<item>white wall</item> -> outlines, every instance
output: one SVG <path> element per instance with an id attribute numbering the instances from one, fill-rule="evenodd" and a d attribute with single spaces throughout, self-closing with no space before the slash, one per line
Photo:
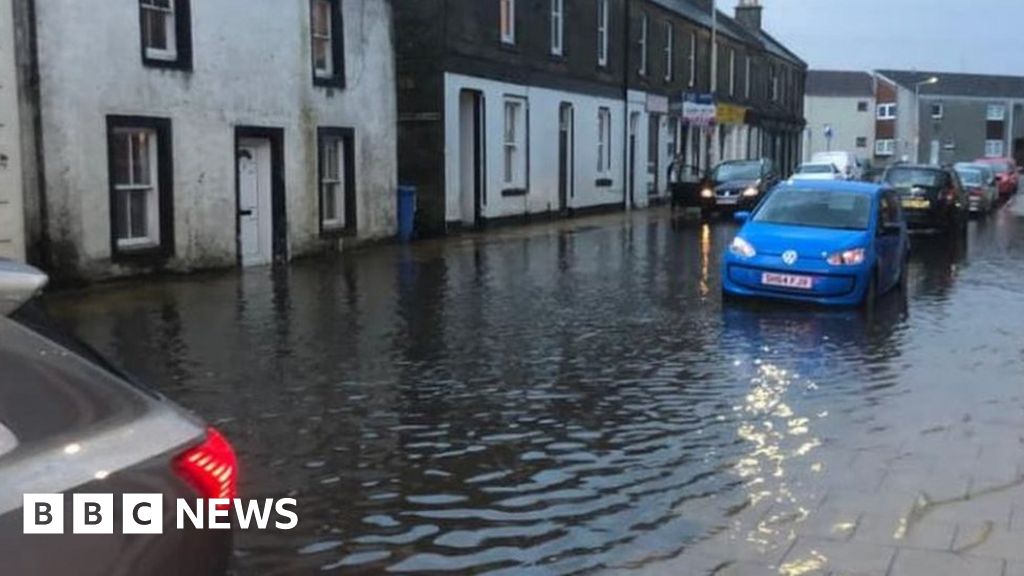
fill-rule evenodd
<path id="1" fill-rule="evenodd" d="M 831 150 L 852 152 L 862 159 L 870 159 L 874 156 L 876 104 L 874 96 L 852 97 L 837 97 L 805 96 L 805 116 L 807 120 L 807 130 L 805 137 L 804 159 L 808 159 L 815 153 L 827 151 L 828 144 L 824 134 L 826 125 L 831 125 L 833 132 Z M 867 138 L 867 146 L 862 148 L 856 146 L 857 137 Z M 867 112 L 858 112 L 858 102 L 867 102 Z"/>
<path id="2" fill-rule="evenodd" d="M 91 2 L 37 2 L 43 134 L 51 235 L 58 250 L 74 251 L 85 274 L 118 273 L 109 263 L 110 235 L 105 117 L 112 114 L 166 117 L 172 120 L 174 162 L 175 266 L 180 268 L 235 264 L 235 218 L 234 129 L 238 124 L 285 128 L 284 146 L 289 247 L 292 256 L 319 247 L 316 133 L 317 126 L 353 127 L 355 134 L 359 237 L 370 238 L 390 235 L 395 231 L 396 145 L 396 114 L 390 6 L 386 0 L 344 0 L 346 88 L 336 91 L 313 86 L 308 38 L 309 4 L 306 0 L 222 0 L 191 3 L 194 69 L 191 73 L 148 68 L 141 65 L 138 0 L 107 0 L 100 10 Z"/>
<path id="3" fill-rule="evenodd" d="M 0 258 L 25 260 L 23 209 L 19 115 L 16 68 L 14 53 L 14 39 L 12 1 L 2 0 L 0 4 Z"/>
<path id="4" fill-rule="evenodd" d="M 573 105 L 575 124 L 575 156 L 574 195 L 568 201 L 570 209 L 621 203 L 625 187 L 623 172 L 625 133 L 623 102 L 619 100 L 511 84 L 456 74 L 445 73 L 445 149 L 446 221 L 451 222 L 472 222 L 471 207 L 463 206 L 461 188 L 459 105 L 461 91 L 465 89 L 482 92 L 485 102 L 484 120 L 486 128 L 485 171 L 487 200 L 482 212 L 484 219 L 546 212 L 558 209 L 558 173 L 559 107 L 564 101 Z M 506 95 L 526 99 L 529 125 L 527 139 L 529 180 L 526 196 L 502 197 L 503 181 L 503 108 Z M 597 173 L 598 111 L 599 107 L 607 107 L 611 114 L 612 130 L 611 187 L 598 188 L 595 184 L 599 177 Z M 643 139 L 638 141 L 638 150 L 644 150 L 642 165 L 638 154 L 638 165 L 646 167 L 646 127 Z M 641 190 L 638 178 L 638 198 L 642 189 L 646 196 L 646 183 Z"/>

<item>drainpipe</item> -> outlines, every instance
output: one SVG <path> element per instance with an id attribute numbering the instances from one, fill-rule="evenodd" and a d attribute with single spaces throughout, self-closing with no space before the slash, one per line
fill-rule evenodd
<path id="1" fill-rule="evenodd" d="M 630 33 L 631 25 L 631 0 L 624 0 L 624 11 L 625 15 L 623 36 L 624 40 L 623 51 L 623 80 L 624 118 L 623 175 L 623 202 L 624 208 L 627 212 L 633 209 L 633 203 L 630 198 L 630 171 L 635 171 L 635 166 L 630 166 L 630 127 L 629 90 L 629 76 L 631 45 Z"/>

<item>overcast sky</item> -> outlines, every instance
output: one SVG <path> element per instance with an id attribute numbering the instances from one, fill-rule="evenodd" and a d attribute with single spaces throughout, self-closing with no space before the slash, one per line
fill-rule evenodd
<path id="1" fill-rule="evenodd" d="M 762 0 L 766 30 L 794 51 L 814 69 L 844 69 L 865 70 L 886 68 L 930 70 L 956 72 L 1024 75 L 1024 0 Z M 738 0 L 718 0 L 719 9 L 731 12 Z"/>

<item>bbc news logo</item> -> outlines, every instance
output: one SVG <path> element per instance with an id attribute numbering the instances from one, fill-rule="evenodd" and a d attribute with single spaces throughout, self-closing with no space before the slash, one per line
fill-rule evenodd
<path id="1" fill-rule="evenodd" d="M 294 509 L 298 502 L 293 498 L 254 500 L 216 498 L 212 499 L 177 499 L 175 506 L 175 526 L 177 530 L 191 528 L 200 529 L 227 530 L 235 528 L 265 530 L 272 526 L 279 530 L 292 530 L 298 525 L 298 517 Z M 114 534 L 116 510 L 113 494 L 72 494 L 71 524 L 72 534 Z M 162 534 L 164 529 L 164 496 L 160 494 L 122 494 L 121 499 L 120 534 Z M 24 494 L 23 499 L 23 534 L 63 534 L 65 529 L 64 494 Z"/>

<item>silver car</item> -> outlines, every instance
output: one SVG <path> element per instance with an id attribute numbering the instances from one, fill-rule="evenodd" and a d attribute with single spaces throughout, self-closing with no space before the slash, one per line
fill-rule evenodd
<path id="1" fill-rule="evenodd" d="M 0 260 L 0 559 L 0 573 L 86 576 L 143 575 L 212 575 L 226 572 L 232 541 L 231 530 L 176 529 L 175 504 L 178 498 L 234 497 L 237 484 L 237 466 L 233 450 L 221 435 L 161 396 L 138 385 L 79 342 L 55 329 L 32 300 L 46 284 L 47 277 L 33 268 Z M 163 534 L 127 535 L 120 530 L 123 494 L 160 494 L 163 499 Z M 72 518 L 73 494 L 113 494 L 114 534 L 73 534 Z M 26 494 L 61 494 L 63 499 L 63 534 L 24 534 L 22 497 Z"/>

